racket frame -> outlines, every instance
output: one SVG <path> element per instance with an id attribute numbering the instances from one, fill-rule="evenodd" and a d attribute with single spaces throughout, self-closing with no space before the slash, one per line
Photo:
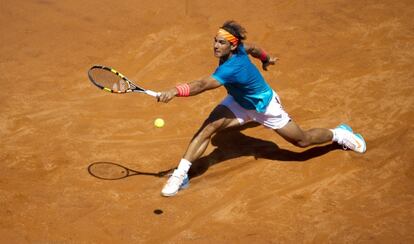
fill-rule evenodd
<path id="1" fill-rule="evenodd" d="M 145 89 L 137 85 L 121 73 L 114 69 L 110 67 L 101 65 L 93 65 L 88 71 L 88 76 L 90 80 L 94 85 L 107 92 L 108 92 L 116 94 L 122 94 L 134 92 L 143 93 L 149 95 L 153 97 L 158 97 L 160 94 L 157 92 L 151 90 Z M 125 81 L 128 86 L 128 88 L 125 92 L 119 91 L 115 91 L 107 87 L 105 87 L 98 83 L 96 81 L 93 77 L 92 72 L 93 69 L 102 69 L 111 72 L 119 77 L 123 80 Z"/>

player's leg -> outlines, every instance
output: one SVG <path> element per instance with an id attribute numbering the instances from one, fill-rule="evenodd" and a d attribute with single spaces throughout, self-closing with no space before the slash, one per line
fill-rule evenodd
<path id="1" fill-rule="evenodd" d="M 322 128 L 315 128 L 305 131 L 300 128 L 295 122 L 291 120 L 283 127 L 279 129 L 275 129 L 276 132 L 285 139 L 295 145 L 299 147 L 306 147 L 317 144 L 321 144 L 331 142 L 333 137 L 333 134 L 331 130 Z"/>
<path id="2" fill-rule="evenodd" d="M 194 136 L 191 141 L 185 153 L 183 158 L 191 162 L 192 162 L 201 157 L 205 151 L 209 143 L 211 138 L 215 133 L 224 129 L 240 125 L 239 121 L 231 111 L 230 109 L 223 105 L 218 105 L 212 112 L 208 118 Z"/>
<path id="3" fill-rule="evenodd" d="M 300 147 L 307 147 L 313 145 L 326 143 L 334 141 L 346 148 L 348 148 L 361 153 L 365 152 L 366 146 L 364 139 L 360 134 L 354 134 L 351 128 L 347 125 L 343 124 L 333 129 L 315 128 L 308 130 L 302 130 L 295 122 L 291 120 L 288 114 L 284 110 L 280 102 L 280 99 L 275 92 L 274 95 L 265 112 L 263 113 L 255 113 L 249 116 L 261 123 L 265 126 L 275 130 L 282 137 L 293 144 Z"/>
<path id="4" fill-rule="evenodd" d="M 217 132 L 224 129 L 240 125 L 243 123 L 241 119 L 236 117 L 235 113 L 228 107 L 220 103 L 213 111 L 194 136 L 191 141 L 186 151 L 177 168 L 173 173 L 161 191 L 162 196 L 174 196 L 179 190 L 188 186 L 188 176 L 187 174 L 191 166 L 191 162 L 193 162 L 202 156 L 208 145 L 212 136 Z"/>
<path id="5" fill-rule="evenodd" d="M 337 127 L 333 129 L 316 128 L 304 131 L 295 123 L 295 122 L 291 121 L 283 127 L 275 130 L 275 131 L 285 139 L 295 145 L 301 147 L 307 147 L 312 145 L 321 144 L 333 141 L 336 142 L 344 147 L 344 149 L 350 149 L 357 152 L 362 153 L 366 152 L 366 144 L 363 138 L 360 134 L 355 134 L 349 126 L 345 124 L 342 124 Z"/>

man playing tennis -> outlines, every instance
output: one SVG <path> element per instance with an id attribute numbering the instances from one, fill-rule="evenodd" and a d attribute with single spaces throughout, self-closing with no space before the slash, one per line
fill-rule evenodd
<path id="1" fill-rule="evenodd" d="M 164 196 L 173 196 L 181 189 L 188 186 L 188 172 L 192 163 L 203 155 L 213 134 L 227 128 L 242 125 L 250 121 L 255 121 L 273 130 L 286 140 L 295 145 L 303 148 L 308 146 L 330 142 L 336 142 L 344 147 L 360 153 L 366 152 L 366 144 L 361 134 L 354 134 L 352 130 L 348 125 L 342 124 L 333 129 L 316 128 L 304 131 L 294 122 L 284 110 L 277 94 L 264 79 L 257 68 L 250 60 L 248 55 L 261 60 L 263 69 L 267 71 L 268 65 L 274 65 L 277 59 L 268 55 L 260 48 L 254 45 L 242 42 L 246 39 L 246 31 L 242 26 L 233 21 L 226 21 L 219 30 L 214 40 L 214 54 L 219 60 L 219 65 L 213 74 L 205 78 L 177 86 L 167 91 L 161 92 L 158 101 L 167 103 L 176 96 L 180 97 L 193 96 L 208 90 L 224 86 L 228 93 L 227 97 L 213 110 L 191 141 L 178 166 L 168 180 L 160 193 Z"/>

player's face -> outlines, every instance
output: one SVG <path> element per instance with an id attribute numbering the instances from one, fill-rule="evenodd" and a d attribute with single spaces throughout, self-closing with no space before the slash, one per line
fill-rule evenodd
<path id="1" fill-rule="evenodd" d="M 232 46 L 230 42 L 226 40 L 223 36 L 219 35 L 217 35 L 214 39 L 214 56 L 218 58 L 226 57 L 230 55 L 232 48 Z"/>

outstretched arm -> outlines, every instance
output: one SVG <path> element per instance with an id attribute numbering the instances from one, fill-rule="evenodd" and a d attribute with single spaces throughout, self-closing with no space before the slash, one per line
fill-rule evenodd
<path id="1" fill-rule="evenodd" d="M 205 78 L 187 83 L 187 84 L 180 85 L 170 89 L 171 90 L 164 91 L 159 93 L 161 94 L 157 98 L 159 102 L 163 102 L 166 103 L 173 99 L 174 97 L 179 96 L 193 96 L 203 92 L 207 90 L 213 89 L 218 87 L 221 86 L 221 82 L 220 84 L 216 79 L 210 76 Z"/>
<path id="2" fill-rule="evenodd" d="M 277 57 L 272 57 L 266 53 L 263 49 L 254 44 L 250 43 L 244 43 L 244 46 L 248 54 L 249 54 L 253 57 L 261 60 L 262 62 L 262 68 L 267 71 L 267 67 L 270 65 L 274 65 L 278 59 Z"/>

